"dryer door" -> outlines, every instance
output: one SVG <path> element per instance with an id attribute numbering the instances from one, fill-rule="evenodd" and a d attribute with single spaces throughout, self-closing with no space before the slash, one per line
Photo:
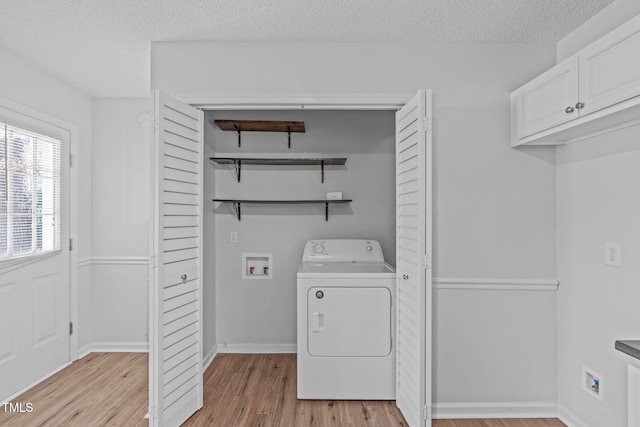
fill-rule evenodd
<path id="1" fill-rule="evenodd" d="M 344 357 L 384 357 L 389 355 L 391 351 L 391 294 L 388 288 L 382 287 L 314 287 L 309 289 L 307 297 L 308 311 L 307 325 L 308 329 L 308 353 L 313 356 Z"/>

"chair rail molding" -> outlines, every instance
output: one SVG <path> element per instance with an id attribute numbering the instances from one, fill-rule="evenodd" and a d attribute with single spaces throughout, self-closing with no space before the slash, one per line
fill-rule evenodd
<path id="1" fill-rule="evenodd" d="M 150 258 L 147 256 L 98 256 L 94 257 L 90 257 L 79 260 L 78 265 L 80 267 L 91 265 L 143 265 L 147 266 Z"/>
<path id="2" fill-rule="evenodd" d="M 501 290 L 524 291 L 557 291 L 559 286 L 558 280 L 554 279 L 503 279 L 481 278 L 463 278 L 433 277 L 433 288 L 440 290 Z"/>

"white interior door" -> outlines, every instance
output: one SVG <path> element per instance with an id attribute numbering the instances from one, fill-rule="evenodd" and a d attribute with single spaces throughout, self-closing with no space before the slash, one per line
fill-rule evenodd
<path id="1" fill-rule="evenodd" d="M 69 199 L 69 132 L 49 124 L 0 107 L 0 402 L 5 402 L 29 386 L 67 364 L 70 360 Z"/>
<path id="2" fill-rule="evenodd" d="M 153 202 L 152 248 L 150 306 L 150 339 L 149 376 L 150 426 L 179 426 L 203 405 L 202 338 L 202 227 L 203 125 L 203 113 L 158 91 L 154 91 L 154 110 L 155 114 L 152 177 L 154 185 Z"/>
<path id="3" fill-rule="evenodd" d="M 396 403 L 410 427 L 431 426 L 431 323 L 432 280 L 431 276 L 432 202 L 431 91 L 421 90 L 403 107 L 396 114 L 396 230 L 397 270 L 396 339 Z"/>

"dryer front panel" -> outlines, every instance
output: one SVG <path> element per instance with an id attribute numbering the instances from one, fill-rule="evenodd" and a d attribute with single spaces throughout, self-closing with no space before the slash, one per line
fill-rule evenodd
<path id="1" fill-rule="evenodd" d="M 313 287 L 308 289 L 307 298 L 307 339 L 308 351 L 311 356 L 328 357 L 385 357 L 391 353 L 392 343 L 391 291 L 384 287 Z"/>

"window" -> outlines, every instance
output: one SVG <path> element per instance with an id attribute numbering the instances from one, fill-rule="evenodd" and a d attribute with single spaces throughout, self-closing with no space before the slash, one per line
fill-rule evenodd
<path id="1" fill-rule="evenodd" d="M 60 249 L 60 195 L 61 141 L 50 136 L 39 134 L 0 121 L 0 259 L 36 254 Z"/>

